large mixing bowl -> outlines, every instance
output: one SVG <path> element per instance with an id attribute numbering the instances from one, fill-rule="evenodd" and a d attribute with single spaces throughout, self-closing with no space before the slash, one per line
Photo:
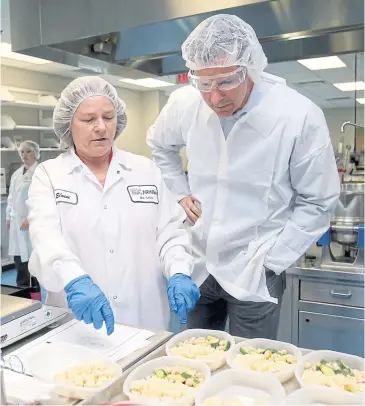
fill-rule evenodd
<path id="1" fill-rule="evenodd" d="M 364 183 L 345 183 L 341 185 L 341 191 L 339 201 L 334 214 L 332 218 L 332 222 L 335 223 L 359 224 L 364 222 Z M 349 240 L 352 238 L 348 235 Z"/>

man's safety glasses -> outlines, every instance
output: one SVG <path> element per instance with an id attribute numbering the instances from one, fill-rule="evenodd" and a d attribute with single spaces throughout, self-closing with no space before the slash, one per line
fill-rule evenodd
<path id="1" fill-rule="evenodd" d="M 247 71 L 244 67 L 240 67 L 233 71 L 223 74 L 211 76 L 195 76 L 190 71 L 188 75 L 190 83 L 200 91 L 203 92 L 210 92 L 214 86 L 222 91 L 234 89 L 244 82 L 246 78 Z"/>

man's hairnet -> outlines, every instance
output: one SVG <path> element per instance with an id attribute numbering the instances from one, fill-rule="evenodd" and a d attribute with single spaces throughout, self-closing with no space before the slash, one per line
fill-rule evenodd
<path id="1" fill-rule="evenodd" d="M 115 88 L 109 83 L 100 77 L 94 76 L 80 77 L 71 82 L 62 92 L 53 113 L 53 128 L 57 136 L 61 142 L 61 149 L 67 149 L 73 144 L 71 132 L 71 123 L 76 110 L 81 103 L 87 98 L 95 96 L 103 96 L 108 98 L 114 106 L 117 119 L 116 136 L 120 135 L 126 126 L 127 122 L 126 109 L 126 105 L 119 97 Z"/>
<path id="2" fill-rule="evenodd" d="M 267 59 L 252 27 L 237 16 L 225 14 L 220 14 L 211 17 L 205 20 L 196 27 L 182 45 L 182 56 L 186 62 L 186 66 L 192 71 L 216 67 L 242 66 L 246 67 L 251 78 L 256 83 L 261 73 L 267 65 Z"/>
<path id="3" fill-rule="evenodd" d="M 36 142 L 29 140 L 25 140 L 27 141 L 24 141 L 19 145 L 18 150 L 19 155 L 21 156 L 21 151 L 26 149 L 30 149 L 35 152 L 34 153 L 37 161 L 40 157 L 40 147 Z"/>

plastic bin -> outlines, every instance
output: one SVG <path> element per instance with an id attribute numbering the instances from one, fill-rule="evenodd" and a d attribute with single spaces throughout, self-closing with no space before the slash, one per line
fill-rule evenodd
<path id="1" fill-rule="evenodd" d="M 353 355 L 326 350 L 321 350 L 319 351 L 314 351 L 304 356 L 301 360 L 297 365 L 295 371 L 295 375 L 301 387 L 312 387 L 317 385 L 306 384 L 302 379 L 302 375 L 304 371 L 304 367 L 307 362 L 314 364 L 322 360 L 331 361 L 341 360 L 351 368 L 353 369 L 364 370 L 364 359 L 360 357 Z M 354 394 L 348 393 L 352 396 L 357 396 L 364 397 L 364 393 L 360 394 Z M 343 390 L 340 387 L 339 390 Z"/>
<path id="2" fill-rule="evenodd" d="M 80 346 L 61 342 L 53 342 L 42 344 L 37 351 L 32 354 L 27 360 L 29 367 L 33 376 L 54 385 L 56 393 L 69 398 L 83 399 L 91 397 L 110 386 L 114 382 L 122 376 L 123 371 L 119 365 L 111 361 L 103 355 Z M 87 388 L 64 384 L 55 382 L 53 378 L 55 374 L 63 371 L 70 367 L 87 363 L 93 363 L 100 362 L 109 365 L 114 369 L 115 373 L 114 377 L 103 386 L 99 388 Z"/>
<path id="3" fill-rule="evenodd" d="M 301 405 L 306 406 L 329 405 L 355 405 L 362 404 L 365 402 L 359 402 L 359 398 L 355 397 L 351 394 L 347 393 L 344 391 L 337 389 L 330 388 L 324 387 L 307 387 L 298 390 L 292 393 L 286 397 L 284 404 L 288 406 L 297 406 Z"/>
<path id="4" fill-rule="evenodd" d="M 151 376 L 156 368 L 163 368 L 167 366 L 176 367 L 180 366 L 194 369 L 204 374 L 204 380 L 206 381 L 210 379 L 211 375 L 210 371 L 207 365 L 201 362 L 179 357 L 161 357 L 152 360 L 141 365 L 131 372 L 126 379 L 123 386 L 123 393 L 132 401 L 147 403 L 153 405 L 157 404 L 166 405 L 194 405 L 195 392 L 192 396 L 186 396 L 176 400 L 169 400 L 168 403 L 160 402 L 156 399 L 148 399 L 132 392 L 131 391 L 131 385 L 134 381 L 143 379 Z"/>
<path id="5" fill-rule="evenodd" d="M 236 370 L 227 370 L 218 373 L 211 378 L 198 392 L 195 399 L 196 406 L 203 406 L 205 401 L 211 397 L 219 396 L 225 399 L 229 399 L 237 397 L 253 399 L 255 404 L 276 405 L 282 405 L 285 397 L 285 391 L 283 387 L 276 378 L 269 376 L 262 380 L 262 374 L 250 371 L 244 372 Z"/>
<path id="6" fill-rule="evenodd" d="M 227 357 L 232 351 L 235 345 L 235 341 L 233 337 L 229 334 L 225 332 L 216 330 L 196 329 L 190 329 L 182 332 L 173 337 L 166 345 L 166 351 L 167 355 L 172 356 L 171 349 L 174 347 L 178 346 L 179 343 L 189 339 L 193 337 L 204 337 L 211 336 L 216 337 L 221 340 L 225 340 L 229 341 L 231 345 L 229 350 L 221 354 L 220 358 L 218 356 L 211 359 L 203 360 L 197 360 L 207 364 L 211 371 L 216 370 L 226 364 Z"/>
<path id="7" fill-rule="evenodd" d="M 262 375 L 271 375 L 276 378 L 282 383 L 286 382 L 294 376 L 295 371 L 297 364 L 302 358 L 302 354 L 300 350 L 295 346 L 291 344 L 283 342 L 266 339 L 256 338 L 258 339 L 252 339 L 246 340 L 237 344 L 234 348 L 232 352 L 228 355 L 227 360 L 228 365 L 233 369 L 238 369 L 244 371 L 251 371 L 248 369 L 242 369 L 237 367 L 232 364 L 235 358 L 240 352 L 240 348 L 247 347 L 259 348 L 266 349 L 270 348 L 278 350 L 285 350 L 296 357 L 297 363 L 289 365 L 288 367 L 281 371 L 276 373 L 259 373 Z"/>

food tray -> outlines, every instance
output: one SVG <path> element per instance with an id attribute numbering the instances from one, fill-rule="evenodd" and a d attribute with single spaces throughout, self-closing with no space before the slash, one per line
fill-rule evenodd
<path id="1" fill-rule="evenodd" d="M 302 352 L 295 346 L 291 344 L 284 342 L 277 341 L 266 339 L 262 339 L 259 338 L 255 339 L 249 339 L 242 342 L 236 344 L 232 352 L 228 355 L 227 360 L 228 365 L 233 369 L 238 369 L 242 371 L 250 370 L 248 369 L 242 369 L 238 367 L 233 365 L 234 358 L 239 354 L 242 347 L 248 347 L 268 349 L 271 348 L 277 350 L 285 350 L 296 357 L 297 363 L 290 365 L 282 371 L 275 373 L 267 373 L 267 375 L 271 375 L 278 379 L 282 383 L 284 383 L 291 379 L 294 375 L 297 364 L 302 358 Z"/>
<path id="2" fill-rule="evenodd" d="M 221 354 L 222 356 L 218 359 L 214 358 L 210 361 L 202 360 L 198 360 L 207 364 L 212 371 L 214 371 L 226 364 L 226 360 L 228 356 L 232 351 L 235 345 L 235 341 L 233 337 L 229 334 L 223 331 L 212 330 L 198 329 L 189 329 L 191 330 L 186 330 L 174 336 L 166 345 L 166 353 L 169 357 L 171 354 L 171 348 L 176 346 L 181 342 L 188 340 L 193 337 L 201 337 L 213 336 L 219 339 L 228 341 L 231 345 L 229 350 Z"/>

